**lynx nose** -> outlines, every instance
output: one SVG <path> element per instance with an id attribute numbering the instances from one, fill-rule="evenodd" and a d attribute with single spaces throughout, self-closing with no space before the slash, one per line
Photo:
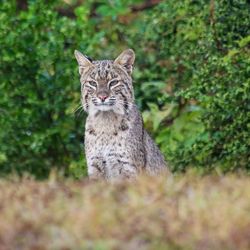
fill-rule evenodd
<path id="1" fill-rule="evenodd" d="M 100 94 L 102 95 L 98 95 L 98 97 L 103 103 L 108 97 L 108 96 L 104 94 Z"/>

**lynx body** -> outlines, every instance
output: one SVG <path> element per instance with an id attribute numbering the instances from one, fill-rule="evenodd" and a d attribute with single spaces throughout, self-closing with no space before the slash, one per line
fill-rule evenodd
<path id="1" fill-rule="evenodd" d="M 75 55 L 79 65 L 79 69 L 82 95 L 81 99 L 84 110 L 88 113 L 85 129 L 85 152 L 87 160 L 88 170 L 88 174 L 91 179 L 104 179 L 111 180 L 129 178 L 127 179 L 135 178 L 139 173 L 145 172 L 152 175 L 156 175 L 166 171 L 166 164 L 161 153 L 144 128 L 141 115 L 136 106 L 134 100 L 134 94 L 131 75 L 135 56 L 133 50 L 129 49 L 121 54 L 116 60 L 91 61 L 79 52 L 75 50 Z"/>

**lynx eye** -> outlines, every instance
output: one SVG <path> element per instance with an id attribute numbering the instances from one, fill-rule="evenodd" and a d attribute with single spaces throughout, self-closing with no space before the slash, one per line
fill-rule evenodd
<path id="1" fill-rule="evenodd" d="M 96 88 L 97 88 L 97 83 L 94 81 L 88 81 L 88 84 L 93 87 Z"/>
<path id="2" fill-rule="evenodd" d="M 109 83 L 109 88 L 113 87 L 118 84 L 119 81 L 118 80 L 114 80 Z"/>

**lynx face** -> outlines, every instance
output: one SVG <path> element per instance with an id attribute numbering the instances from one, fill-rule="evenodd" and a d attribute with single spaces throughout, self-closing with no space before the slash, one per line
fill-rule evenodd
<path id="1" fill-rule="evenodd" d="M 133 50 L 126 50 L 114 61 L 109 60 L 95 61 L 92 62 L 79 52 L 75 50 L 75 55 L 79 65 L 79 69 L 81 85 L 82 97 L 81 99 L 84 110 L 90 114 L 95 114 L 100 111 L 109 111 L 111 110 L 119 114 L 124 114 L 128 112 L 132 104 L 134 99 L 132 82 L 131 75 L 135 56 Z"/>

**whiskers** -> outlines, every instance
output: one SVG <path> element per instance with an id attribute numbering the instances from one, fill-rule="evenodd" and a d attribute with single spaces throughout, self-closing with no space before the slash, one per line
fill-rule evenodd
<path id="1" fill-rule="evenodd" d="M 76 117 L 76 118 L 80 117 L 80 116 L 84 111 L 85 107 L 86 109 L 87 104 L 86 103 L 84 104 L 80 103 L 72 112 L 72 115 L 73 113 Z"/>
<path id="2" fill-rule="evenodd" d="M 72 115 L 73 113 L 77 119 L 78 118 L 82 115 L 85 110 L 89 110 L 88 112 L 96 112 L 93 110 L 94 106 L 96 106 L 96 110 L 106 111 L 111 110 L 112 110 L 117 113 L 122 114 L 128 114 L 129 111 L 135 107 L 136 107 L 136 104 L 125 100 L 121 100 L 111 97 L 109 101 L 110 102 L 104 103 L 106 104 L 98 103 L 98 102 L 96 98 L 93 98 L 92 100 L 93 104 L 92 105 L 92 109 L 90 110 L 88 109 L 90 108 L 87 103 L 81 103 L 72 111 Z"/>

